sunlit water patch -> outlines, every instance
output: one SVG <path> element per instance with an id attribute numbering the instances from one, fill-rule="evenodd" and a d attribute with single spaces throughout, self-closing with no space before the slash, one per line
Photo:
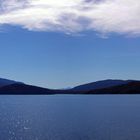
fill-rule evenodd
<path id="1" fill-rule="evenodd" d="M 90 96 L 78 95 L 54 95 L 52 96 L 0 96 L 0 140 L 140 140 L 140 95 L 112 95 L 96 96 L 88 95 Z"/>

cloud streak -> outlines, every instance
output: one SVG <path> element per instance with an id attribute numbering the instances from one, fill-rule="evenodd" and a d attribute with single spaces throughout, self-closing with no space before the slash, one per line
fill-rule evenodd
<path id="1" fill-rule="evenodd" d="M 0 25 L 9 25 L 20 26 L 31 31 L 55 31 L 67 33 L 76 33 L 86 31 L 93 31 L 97 32 L 101 34 L 108 34 L 113 33 L 129 35 L 135 35 L 140 36 L 140 0 L 57 0 L 59 1 L 51 0 L 0 0 Z"/>

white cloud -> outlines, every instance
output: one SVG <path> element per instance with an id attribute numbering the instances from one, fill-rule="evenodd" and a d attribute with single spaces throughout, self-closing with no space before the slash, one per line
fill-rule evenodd
<path id="1" fill-rule="evenodd" d="M 12 25 L 16 25 L 20 26 L 29 30 L 38 31 L 59 31 L 67 33 L 75 33 L 90 30 L 98 32 L 102 34 L 106 34 L 114 32 L 115 33 L 133 35 L 140 35 L 140 0 L 56 0 L 0 0 L 1 4 L 0 5 L 0 25 L 6 25 L 4 24 Z"/>

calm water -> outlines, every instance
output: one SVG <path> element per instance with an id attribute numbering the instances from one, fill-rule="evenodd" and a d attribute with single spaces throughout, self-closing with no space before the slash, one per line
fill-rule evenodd
<path id="1" fill-rule="evenodd" d="M 140 95 L 117 95 L 109 96 L 111 95 L 101 96 L 96 96 L 88 95 L 90 96 L 74 95 L 58 95 L 54 96 L 0 96 L 0 140 L 140 140 Z"/>

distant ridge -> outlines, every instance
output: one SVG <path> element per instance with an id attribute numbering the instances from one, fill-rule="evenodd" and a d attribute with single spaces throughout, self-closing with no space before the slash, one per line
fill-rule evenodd
<path id="1" fill-rule="evenodd" d="M 1 87 L 13 84 L 17 83 L 22 84 L 23 84 L 25 83 L 19 82 L 12 80 L 1 78 L 0 79 L 0 87 Z"/>
<path id="2" fill-rule="evenodd" d="M 37 95 L 42 94 L 40 95 L 45 94 L 43 95 L 48 94 L 54 94 L 55 92 L 55 90 L 52 90 L 48 89 L 35 86 L 25 84 L 15 83 L 13 84 L 7 85 L 0 88 L 0 94 L 5 94 L 12 95 L 10 94 L 19 95 Z"/>
<path id="3" fill-rule="evenodd" d="M 140 94 L 140 81 L 132 80 L 114 80 L 110 79 L 101 81 L 97 81 L 92 83 L 90 83 L 83 85 L 78 86 L 71 89 L 64 89 L 56 90 L 45 88 L 40 87 L 31 85 L 24 84 L 24 83 L 11 80 L 5 79 L 0 78 L 0 95 L 44 95 L 63 94 L 67 94 L 67 95 L 71 94 L 75 95 L 78 94 L 82 94 L 86 95 L 91 94 L 112 94 Z"/>
<path id="4" fill-rule="evenodd" d="M 132 81 L 134 82 L 130 82 L 126 84 L 115 86 L 110 87 L 106 88 L 92 90 L 84 93 L 87 94 L 140 94 L 140 81 Z"/>
<path id="5" fill-rule="evenodd" d="M 129 83 L 130 82 L 135 81 L 133 80 L 118 80 L 108 79 L 106 80 L 98 81 L 90 83 L 77 86 L 71 89 L 74 91 L 87 91 L 103 88 L 107 88 L 108 87 L 120 85 Z"/>

